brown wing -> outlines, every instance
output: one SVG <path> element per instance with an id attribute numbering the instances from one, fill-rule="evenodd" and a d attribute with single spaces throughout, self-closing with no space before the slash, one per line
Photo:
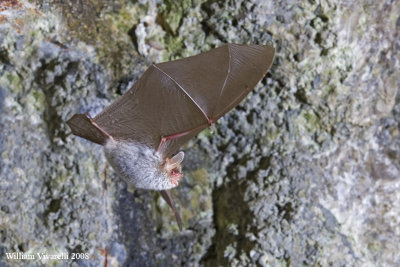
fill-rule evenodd
<path id="1" fill-rule="evenodd" d="M 107 140 L 107 136 L 106 136 L 97 128 L 92 125 L 88 116 L 84 114 L 76 114 L 68 120 L 67 123 L 70 127 L 72 129 L 72 133 L 78 136 L 82 137 L 95 143 L 103 145 L 105 144 Z"/>
<path id="2" fill-rule="evenodd" d="M 169 156 L 174 153 L 187 141 L 238 104 L 266 73 L 273 61 L 274 49 L 269 46 L 228 44 L 199 55 L 169 62 L 153 65 L 148 69 L 133 87 L 93 119 L 104 130 L 116 139 L 125 140 L 134 140 L 158 149 L 162 138 L 166 137 L 161 149 L 164 156 Z M 80 118 L 75 124 L 68 122 L 75 134 L 91 140 L 86 132 L 82 132 L 83 127 Z M 73 128 L 77 123 L 80 127 L 79 131 Z M 98 136 L 94 142 L 101 143 Z"/>
<path id="3" fill-rule="evenodd" d="M 199 55 L 156 65 L 160 68 L 176 81 L 192 98 L 202 112 L 206 114 L 208 118 L 214 122 L 231 109 L 240 103 L 240 102 L 266 74 L 273 61 L 274 53 L 274 48 L 270 46 L 228 44 Z"/>

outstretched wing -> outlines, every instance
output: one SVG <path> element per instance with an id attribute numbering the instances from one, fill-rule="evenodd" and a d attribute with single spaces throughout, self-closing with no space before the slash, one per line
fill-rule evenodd
<path id="1" fill-rule="evenodd" d="M 164 156 L 169 156 L 177 151 L 183 144 L 202 130 L 213 123 L 231 109 L 238 105 L 243 98 L 251 91 L 261 78 L 265 75 L 272 63 L 275 49 L 269 46 L 228 44 L 198 55 L 178 60 L 152 65 L 146 71 L 133 87 L 94 118 L 94 122 L 115 139 L 124 140 L 134 140 L 160 150 Z M 74 133 L 90 140 L 89 134 L 82 132 L 85 117 L 76 115 L 75 119 L 69 122 Z M 94 142 L 103 143 L 101 133 L 92 129 L 91 131 L 97 134 Z M 74 130 L 74 125 L 79 125 L 81 134 L 77 134 L 78 130 Z"/>

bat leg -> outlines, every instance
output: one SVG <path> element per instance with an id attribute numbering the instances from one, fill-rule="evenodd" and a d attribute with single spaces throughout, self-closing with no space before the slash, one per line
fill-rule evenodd
<path id="1" fill-rule="evenodd" d="M 100 254 L 104 256 L 104 265 L 102 266 L 107 267 L 108 267 L 108 255 L 109 255 L 107 247 L 103 248 L 105 249 L 100 249 Z"/>
<path id="2" fill-rule="evenodd" d="M 113 137 L 109 134 L 96 123 L 87 111 L 85 114 L 89 120 L 91 124 L 95 127 L 102 133 L 110 139 L 113 140 Z"/>
<path id="3" fill-rule="evenodd" d="M 169 191 L 167 190 L 163 190 L 159 192 L 165 201 L 166 201 L 173 211 L 180 231 L 182 231 L 182 223 L 181 218 L 179 214 L 176 209 L 175 203 Z"/>

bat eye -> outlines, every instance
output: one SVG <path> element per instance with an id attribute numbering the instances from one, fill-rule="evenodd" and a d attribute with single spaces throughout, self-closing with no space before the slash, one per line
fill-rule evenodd
<path id="1" fill-rule="evenodd" d="M 172 176 L 175 176 L 180 175 L 180 171 L 176 169 L 172 169 L 170 172 L 171 177 Z"/>

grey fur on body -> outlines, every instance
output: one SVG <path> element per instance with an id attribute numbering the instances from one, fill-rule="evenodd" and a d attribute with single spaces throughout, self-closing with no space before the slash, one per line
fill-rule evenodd
<path id="1" fill-rule="evenodd" d="M 170 180 L 167 173 L 163 171 L 163 165 L 164 161 L 161 155 L 151 148 L 145 145 L 137 143 L 138 142 L 117 141 L 109 139 L 104 147 L 105 155 L 108 161 L 115 171 L 128 182 L 133 184 L 138 188 L 156 190 L 165 190 L 177 187 Z"/>

